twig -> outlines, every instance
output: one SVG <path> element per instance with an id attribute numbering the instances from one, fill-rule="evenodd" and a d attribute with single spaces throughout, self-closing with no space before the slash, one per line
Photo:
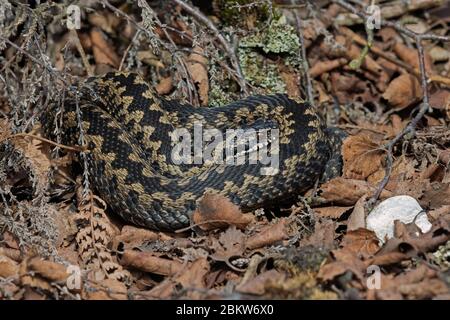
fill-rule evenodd
<path id="1" fill-rule="evenodd" d="M 297 33 L 299 38 L 301 49 L 300 47 L 301 52 L 300 54 L 302 61 L 302 65 L 304 73 L 305 83 L 307 95 L 307 98 L 310 103 L 314 105 L 314 101 L 313 90 L 310 73 L 309 72 L 309 68 L 303 34 L 302 27 L 302 22 L 296 8 L 293 11 L 296 20 L 297 28 Z M 291 4 L 294 5 L 294 0 L 291 0 Z"/>
<path id="2" fill-rule="evenodd" d="M 249 94 L 248 93 L 246 82 L 241 70 L 239 62 L 234 50 L 229 43 L 225 38 L 220 32 L 211 20 L 198 10 L 182 0 L 171 0 L 184 9 L 188 13 L 205 25 L 212 31 L 214 35 L 221 44 L 229 57 L 232 65 L 237 75 L 241 89 L 245 94 Z"/>
<path id="3" fill-rule="evenodd" d="M 77 147 L 73 147 L 64 145 L 45 138 L 31 134 L 27 133 L 18 133 L 6 137 L 2 140 L 0 140 L 0 144 L 4 141 L 9 139 L 29 137 L 51 144 L 58 147 L 72 151 L 77 152 L 83 151 L 83 148 Z"/>
<path id="4" fill-rule="evenodd" d="M 90 77 L 94 75 L 92 67 L 89 62 L 87 58 L 84 50 L 82 45 L 81 44 L 78 34 L 76 30 L 70 30 L 70 34 L 73 41 L 81 57 L 83 63 L 86 69 L 88 76 Z"/>
<path id="5" fill-rule="evenodd" d="M 20 47 L 6 38 L 0 35 L 0 40 L 2 40 L 26 56 L 35 63 L 41 66 L 56 77 L 63 82 L 63 83 L 69 90 L 73 90 L 73 88 L 61 74 L 54 68 L 44 63 L 38 59 L 36 58 L 24 49 Z"/>
<path id="6" fill-rule="evenodd" d="M 129 51 L 133 45 L 135 40 L 138 38 L 141 31 L 139 30 L 137 30 L 135 35 L 134 35 L 132 40 L 131 40 L 129 45 L 127 47 L 123 55 L 120 63 L 119 66 L 118 70 L 121 71 L 126 58 L 129 52 Z"/>

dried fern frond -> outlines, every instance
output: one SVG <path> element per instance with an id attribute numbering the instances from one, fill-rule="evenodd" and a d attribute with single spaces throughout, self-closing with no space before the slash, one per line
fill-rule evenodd
<path id="1" fill-rule="evenodd" d="M 106 206 L 104 201 L 89 191 L 86 198 L 79 200 L 78 213 L 73 217 L 79 228 L 76 238 L 78 246 L 78 252 L 84 266 L 88 269 L 95 271 L 95 280 L 109 279 L 113 279 L 125 282 L 131 277 L 128 271 L 123 270 L 122 266 L 118 264 L 116 256 L 109 250 L 110 244 L 113 238 L 118 232 L 109 220 L 105 212 Z M 80 186 L 78 193 L 81 199 L 82 189 Z"/>

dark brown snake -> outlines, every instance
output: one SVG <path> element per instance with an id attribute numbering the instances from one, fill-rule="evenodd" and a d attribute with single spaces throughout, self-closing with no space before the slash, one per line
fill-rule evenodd
<path id="1" fill-rule="evenodd" d="M 319 178 L 326 179 L 337 174 L 340 169 L 340 147 L 343 133 L 336 129 L 326 127 L 315 109 L 308 103 L 280 94 L 264 96 L 253 96 L 221 107 L 197 107 L 163 99 L 140 77 L 132 73 L 109 73 L 104 76 L 89 79 L 88 84 L 96 94 L 86 94 L 79 105 L 78 113 L 73 104 L 66 106 L 64 112 L 62 141 L 66 144 L 79 144 L 81 134 L 88 151 L 87 158 L 89 177 L 99 194 L 118 215 L 128 222 L 153 229 L 174 230 L 188 226 L 199 199 L 206 193 L 214 193 L 223 195 L 239 206 L 244 213 L 263 207 L 273 207 L 296 198 L 301 193 L 312 187 Z M 231 129 L 279 130 L 279 169 L 276 175 L 261 175 L 261 169 L 268 166 L 260 162 L 229 165 L 225 163 L 180 164 L 171 157 L 174 146 L 173 135 L 174 129 L 182 129 L 192 134 L 195 124 L 202 124 L 204 129 L 216 129 L 221 132 Z M 54 113 L 47 113 L 43 121 L 45 132 L 51 132 Z"/>

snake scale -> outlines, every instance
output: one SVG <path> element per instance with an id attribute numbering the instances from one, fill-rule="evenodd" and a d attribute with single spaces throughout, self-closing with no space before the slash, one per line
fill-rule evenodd
<path id="1" fill-rule="evenodd" d="M 64 107 L 62 127 L 62 142 L 69 145 L 78 144 L 80 140 L 80 131 L 87 150 L 86 155 L 89 177 L 101 197 L 107 202 L 111 209 L 125 220 L 134 224 L 152 229 L 175 230 L 189 225 L 191 213 L 195 210 L 198 200 L 206 193 L 221 194 L 240 207 L 244 213 L 263 207 L 273 207 L 294 198 L 314 185 L 320 178 L 324 179 L 337 175 L 341 163 L 340 150 L 343 133 L 339 130 L 326 127 L 315 109 L 309 104 L 282 94 L 253 96 L 220 107 L 197 107 L 161 98 L 137 73 L 116 72 L 88 79 L 87 86 L 91 89 L 77 105 L 67 103 Z M 175 128 L 183 128 L 192 133 L 195 123 L 201 123 L 204 128 L 217 129 L 222 132 L 228 129 L 250 128 L 265 129 L 275 128 L 279 130 L 279 171 L 273 175 L 261 175 L 262 163 L 232 165 L 212 163 L 194 164 L 177 164 L 171 157 L 174 144 L 172 137 Z M 46 112 L 42 120 L 45 134 L 50 136 L 56 119 L 56 113 Z"/>

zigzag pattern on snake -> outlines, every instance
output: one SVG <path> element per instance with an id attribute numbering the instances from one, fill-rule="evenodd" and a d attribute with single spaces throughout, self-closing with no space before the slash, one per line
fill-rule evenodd
<path id="1" fill-rule="evenodd" d="M 339 151 L 343 134 L 338 130 L 326 127 L 315 109 L 308 103 L 280 94 L 264 96 L 253 96 L 221 107 L 197 107 L 163 99 L 137 74 L 120 72 L 89 79 L 87 83 L 94 93 L 87 93 L 79 105 L 82 121 L 81 126 L 87 150 L 88 168 L 90 179 L 99 194 L 118 215 L 131 223 L 153 229 L 175 230 L 189 225 L 191 213 L 195 210 L 197 202 L 205 193 L 209 192 L 223 195 L 239 206 L 244 213 L 263 207 L 272 207 L 295 197 L 313 186 L 320 177 L 328 178 L 337 174 L 341 163 Z M 175 129 L 183 128 L 192 133 L 195 123 L 201 123 L 205 129 L 217 129 L 221 132 L 231 129 L 268 129 L 275 128 L 279 130 L 279 172 L 274 175 L 261 175 L 261 169 L 267 165 L 261 163 L 236 165 L 218 164 L 176 164 L 171 156 L 174 143 L 171 138 Z M 80 131 L 79 120 L 74 103 L 66 105 L 64 110 L 62 142 L 69 145 L 78 145 Z M 42 119 L 44 130 L 48 136 L 52 132 L 55 113 L 47 112 Z"/>

